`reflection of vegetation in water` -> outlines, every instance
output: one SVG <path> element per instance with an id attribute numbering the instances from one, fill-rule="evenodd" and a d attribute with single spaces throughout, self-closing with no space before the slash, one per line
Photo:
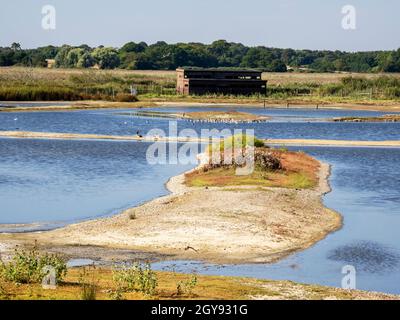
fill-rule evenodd
<path id="1" fill-rule="evenodd" d="M 361 241 L 339 247 L 332 251 L 328 256 L 329 259 L 354 265 L 359 270 L 371 273 L 378 273 L 394 269 L 398 265 L 400 257 L 397 253 L 386 247 L 378 243 L 367 241 Z"/>

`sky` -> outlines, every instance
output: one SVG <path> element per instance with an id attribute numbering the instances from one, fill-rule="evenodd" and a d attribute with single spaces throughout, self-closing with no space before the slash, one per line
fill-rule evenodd
<path id="1" fill-rule="evenodd" d="M 219 39 L 242 43 L 251 46 L 261 45 L 270 47 L 302 49 L 319 49 L 353 51 L 392 50 L 400 47 L 400 21 L 398 17 L 400 10 L 400 0 L 251 0 L 98 0 L 0 0 L 0 46 L 8 46 L 13 42 L 19 42 L 23 48 L 34 48 L 39 46 L 68 44 L 73 45 L 87 44 L 91 46 L 101 45 L 119 47 L 129 41 L 153 43 L 161 40 L 169 43 L 188 42 L 210 43 Z M 55 30 L 45 30 L 42 26 L 42 8 L 45 4 L 55 7 Z M 342 8 L 346 5 L 352 5 L 355 9 L 355 29 L 343 29 L 342 24 L 343 17 Z"/>

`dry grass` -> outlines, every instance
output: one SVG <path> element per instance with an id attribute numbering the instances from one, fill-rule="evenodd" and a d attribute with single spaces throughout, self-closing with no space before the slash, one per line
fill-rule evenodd
<path id="1" fill-rule="evenodd" d="M 188 186 L 197 187 L 210 187 L 214 186 L 218 187 L 235 186 L 253 186 L 276 187 L 300 189 L 306 189 L 315 187 L 318 182 L 318 172 L 320 167 L 319 162 L 304 153 L 275 150 L 273 154 L 280 159 L 282 164 L 282 170 L 270 171 L 264 171 L 256 167 L 255 171 L 250 175 L 244 176 L 237 176 L 234 168 L 218 168 L 210 170 L 206 172 L 199 170 L 186 174 L 185 181 Z"/>
<path id="2" fill-rule="evenodd" d="M 138 90 L 140 100 L 148 102 L 209 103 L 252 105 L 258 104 L 262 106 L 265 102 L 268 106 L 296 105 L 318 107 L 330 106 L 352 108 L 356 109 L 393 110 L 399 110 L 399 99 L 388 96 L 382 93 L 373 97 L 357 92 L 348 96 L 322 95 L 318 94 L 318 88 L 335 85 L 339 85 L 342 78 L 351 76 L 369 79 L 376 79 L 383 74 L 331 73 L 264 73 L 263 78 L 269 81 L 269 94 L 267 98 L 258 95 L 250 96 L 221 96 L 217 95 L 195 96 L 185 96 L 177 95 L 175 90 L 176 80 L 176 71 L 136 70 L 105 70 L 83 69 L 58 69 L 11 67 L 0 67 L 0 96 L 4 100 L 38 101 L 53 100 L 104 100 L 115 101 L 115 94 L 127 94 L 132 83 Z M 400 74 L 384 74 L 388 76 L 399 78 Z"/>
<path id="3" fill-rule="evenodd" d="M 162 72 L 145 72 L 139 73 L 134 71 L 120 70 L 69 69 L 21 68 L 23 67 L 9 67 L 5 68 L 0 68 L 0 99 L 8 101 L 50 101 L 63 100 L 67 101 L 78 100 L 101 100 L 126 101 L 129 96 L 131 85 L 134 85 L 141 93 L 144 90 L 158 93 L 175 91 L 175 79 Z"/>
<path id="4" fill-rule="evenodd" d="M 127 78 L 134 77 L 138 78 L 142 77 L 147 78 L 151 78 L 155 80 L 176 79 L 176 74 L 174 71 L 140 70 L 107 70 L 85 69 L 55 69 L 37 68 L 15 67 L 0 67 L 0 81 L 23 81 L 21 80 L 30 81 L 64 81 L 69 80 L 71 76 L 94 76 L 95 78 L 107 76 L 113 76 L 119 78 Z"/>
<path id="5" fill-rule="evenodd" d="M 117 77 L 140 77 L 151 78 L 155 80 L 171 80 L 175 81 L 177 72 L 168 70 L 106 70 L 84 69 L 55 69 L 37 68 L 15 67 L 0 67 L 0 81 L 5 80 L 19 80 L 23 78 L 27 80 L 64 80 L 72 76 L 92 75 L 97 76 L 107 75 L 111 74 Z M 392 76 L 400 78 L 400 73 L 389 74 L 347 73 L 276 73 L 264 72 L 263 79 L 268 80 L 270 85 L 281 85 L 299 83 L 305 84 L 310 83 L 327 84 L 340 82 L 343 78 L 351 76 L 358 77 L 364 77 L 368 79 L 374 79 L 383 75 L 388 76 Z"/>
<path id="6" fill-rule="evenodd" d="M 174 299 L 235 299 L 246 299 L 248 296 L 262 294 L 263 290 L 256 286 L 246 284 L 238 279 L 232 278 L 216 277 L 198 276 L 198 284 L 194 289 L 192 295 L 181 295 L 177 296 L 177 282 L 190 280 L 191 275 L 180 274 L 169 272 L 157 272 L 158 284 L 157 293 L 152 297 L 146 296 L 140 292 L 124 293 L 123 297 L 128 300 L 161 299 L 165 300 Z M 45 290 L 39 284 L 29 285 L 16 285 L 12 283 L 1 281 L 3 295 L 0 298 L 1 299 L 36 300 L 77 300 L 81 299 L 82 288 L 81 284 L 82 268 L 69 269 L 68 275 L 63 283 L 55 290 Z M 112 276 L 112 270 L 104 268 L 91 268 L 85 270 L 85 277 L 96 284 L 96 298 L 99 300 L 111 300 L 111 292 L 116 290 L 116 285 L 113 281 Z"/>
<path id="7" fill-rule="evenodd" d="M 387 73 L 383 74 L 375 73 L 374 74 L 370 73 L 298 73 L 294 72 L 284 73 L 269 73 L 267 72 L 262 75 L 263 80 L 268 80 L 268 85 L 276 85 L 299 84 L 307 84 L 311 83 L 324 84 L 331 84 L 338 83 L 344 78 L 351 76 L 356 77 L 360 77 L 370 79 L 374 79 L 378 78 L 382 76 L 392 76 L 400 78 L 400 73 L 389 74 Z"/>
<path id="8" fill-rule="evenodd" d="M 169 272 L 157 272 L 159 286 L 155 295 L 151 297 L 138 293 L 127 293 L 122 296 L 125 300 L 189 300 L 193 299 L 202 300 L 234 300 L 257 299 L 277 300 L 282 299 L 305 299 L 310 300 L 333 299 L 341 299 L 345 300 L 360 299 L 387 300 L 400 299 L 397 296 L 359 291 L 352 291 L 320 286 L 300 284 L 288 281 L 272 281 L 243 278 L 211 276 L 198 276 L 198 284 L 194 289 L 192 294 L 177 295 L 177 282 L 190 280 L 191 275 L 180 274 Z M 77 300 L 81 299 L 82 288 L 80 282 L 81 268 L 70 269 L 66 281 L 54 290 L 45 290 L 39 285 L 17 285 L 0 280 L 0 300 Z M 115 288 L 112 278 L 112 270 L 101 268 L 86 272 L 86 276 L 95 281 L 96 287 L 96 300 L 111 300 L 110 294 Z"/>

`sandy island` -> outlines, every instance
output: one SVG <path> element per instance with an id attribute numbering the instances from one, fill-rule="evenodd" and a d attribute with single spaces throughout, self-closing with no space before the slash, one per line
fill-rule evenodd
<path id="1" fill-rule="evenodd" d="M 210 111 L 188 112 L 177 112 L 153 111 L 146 111 L 141 111 L 126 113 L 122 114 L 129 115 L 147 117 L 155 117 L 175 119 L 180 119 L 192 121 L 212 122 L 229 123 L 251 123 L 264 122 L 271 119 L 270 117 L 257 115 L 250 113 L 244 112 L 240 112 L 235 110 L 225 111 Z"/>
<path id="2" fill-rule="evenodd" d="M 202 188 L 188 187 L 184 184 L 185 174 L 171 178 L 167 185 L 170 195 L 156 199 L 138 207 L 129 209 L 116 216 L 89 221 L 68 226 L 64 228 L 47 232 L 0 235 L 3 245 L 11 247 L 18 243 L 32 244 L 36 239 L 43 249 L 65 254 L 71 257 L 88 258 L 99 257 L 106 259 L 108 249 L 139 251 L 145 258 L 147 253 L 156 259 L 187 259 L 207 261 L 217 263 L 266 263 L 274 261 L 297 251 L 306 249 L 325 237 L 329 233 L 341 227 L 341 215 L 327 208 L 322 204 L 321 197 L 330 190 L 327 180 L 330 171 L 328 165 L 320 163 L 319 183 L 315 188 L 302 190 L 278 188 L 237 186 L 233 187 L 218 187 Z"/>
<path id="3" fill-rule="evenodd" d="M 398 114 L 385 114 L 387 115 L 372 117 L 351 117 L 333 118 L 332 121 L 337 122 L 400 122 L 400 115 Z"/>

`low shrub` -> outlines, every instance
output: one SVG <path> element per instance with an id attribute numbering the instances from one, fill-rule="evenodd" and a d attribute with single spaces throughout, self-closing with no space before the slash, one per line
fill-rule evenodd
<path id="1" fill-rule="evenodd" d="M 82 272 L 79 277 L 79 283 L 81 290 L 80 295 L 80 299 L 83 300 L 91 301 L 96 300 L 97 295 L 98 285 L 97 281 L 95 279 L 95 266 L 92 266 L 88 268 L 84 268 Z"/>
<path id="2" fill-rule="evenodd" d="M 5 280 L 11 282 L 24 284 L 29 283 L 41 283 L 44 277 L 48 275 L 48 267 L 54 268 L 56 281 L 59 282 L 63 280 L 67 273 L 66 261 L 58 255 L 52 254 L 42 254 L 37 251 L 36 246 L 32 250 L 16 249 L 14 254 L 10 262 L 6 263 L 1 262 L 0 267 L 0 273 Z"/>
<path id="3" fill-rule="evenodd" d="M 156 291 L 158 284 L 157 275 L 151 268 L 150 264 L 136 263 L 129 267 L 118 267 L 114 269 L 113 274 L 113 279 L 117 287 L 116 292 L 140 292 L 146 295 L 154 295 Z"/>
<path id="4" fill-rule="evenodd" d="M 265 145 L 264 141 L 257 138 L 253 136 L 241 134 L 237 134 L 227 138 L 218 143 L 210 145 L 208 149 L 208 152 L 219 151 L 223 152 L 223 151 L 237 148 L 242 149 L 244 149 L 249 146 L 253 146 L 257 148 L 262 147 L 266 146 Z"/>
<path id="5" fill-rule="evenodd" d="M 194 289 L 198 284 L 198 280 L 196 275 L 191 275 L 193 276 L 189 279 L 185 281 L 179 281 L 177 284 L 177 295 L 180 296 L 184 295 L 191 296 L 193 295 L 193 291 Z"/>
<path id="6" fill-rule="evenodd" d="M 136 96 L 130 94 L 118 93 L 115 98 L 115 101 L 120 102 L 137 102 L 138 100 Z"/>

